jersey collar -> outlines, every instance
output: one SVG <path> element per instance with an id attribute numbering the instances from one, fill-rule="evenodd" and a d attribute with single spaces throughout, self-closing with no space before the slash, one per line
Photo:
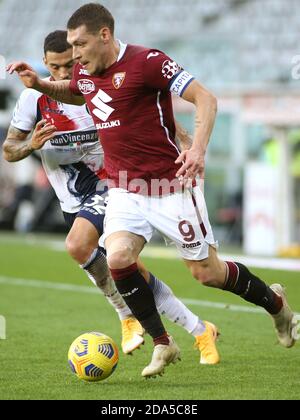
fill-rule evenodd
<path id="1" fill-rule="evenodd" d="M 120 48 L 120 51 L 118 56 L 117 61 L 118 62 L 122 59 L 126 51 L 127 46 L 128 45 L 123 43 L 119 40 L 117 40 L 119 44 Z"/>

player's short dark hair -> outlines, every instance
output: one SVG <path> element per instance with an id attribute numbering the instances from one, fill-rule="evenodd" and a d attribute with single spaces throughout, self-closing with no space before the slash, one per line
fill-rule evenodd
<path id="1" fill-rule="evenodd" d="M 72 30 L 76 29 L 80 26 L 85 25 L 88 32 L 92 33 L 96 33 L 104 27 L 108 27 L 113 35 L 114 33 L 114 19 L 111 13 L 103 5 L 96 3 L 90 3 L 83 6 L 76 10 L 69 20 L 67 24 L 67 28 Z"/>
<path id="2" fill-rule="evenodd" d="M 47 35 L 44 42 L 44 54 L 46 55 L 47 51 L 48 52 L 62 53 L 73 47 L 67 42 L 67 31 L 59 30 L 57 30 Z"/>

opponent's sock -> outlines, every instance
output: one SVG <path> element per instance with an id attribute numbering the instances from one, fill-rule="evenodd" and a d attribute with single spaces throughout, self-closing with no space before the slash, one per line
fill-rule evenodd
<path id="1" fill-rule="evenodd" d="M 203 322 L 200 318 L 198 318 L 198 322 L 196 326 L 190 333 L 195 337 L 200 336 L 206 331 L 206 327 Z"/>
<path id="2" fill-rule="evenodd" d="M 194 314 L 175 296 L 170 288 L 163 282 L 150 273 L 150 280 L 149 285 L 153 292 L 155 303 L 158 311 L 160 315 L 164 315 L 167 319 L 183 327 L 186 331 L 195 336 L 201 335 L 205 330 L 205 326 L 201 320 Z"/>
<path id="3" fill-rule="evenodd" d="M 124 320 L 132 316 L 132 313 L 119 293 L 113 280 L 110 274 L 105 254 L 104 255 L 104 250 L 100 248 L 95 249 L 87 262 L 81 266 L 85 271 L 90 279 L 102 292 L 106 298 L 116 311 L 118 315 L 120 320 Z"/>
<path id="4" fill-rule="evenodd" d="M 278 313 L 281 309 L 283 304 L 282 302 L 282 298 L 278 295 L 267 285 L 261 280 L 253 274 L 242 264 L 234 262 L 225 262 L 227 266 L 227 274 L 224 289 L 240 296 L 247 301 L 264 308 L 269 313 L 273 315 Z"/>
<path id="5" fill-rule="evenodd" d="M 167 335 L 159 315 L 157 311 L 152 291 L 142 275 L 138 272 L 137 264 L 133 264 L 125 269 L 111 269 L 112 276 L 116 283 L 116 287 L 135 317 L 136 317 L 143 327 L 151 336 L 155 340 L 155 344 L 165 344 Z"/>

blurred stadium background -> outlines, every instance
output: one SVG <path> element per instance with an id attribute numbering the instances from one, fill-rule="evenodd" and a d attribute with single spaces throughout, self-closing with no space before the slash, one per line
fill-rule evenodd
<path id="1" fill-rule="evenodd" d="M 246 254 L 300 256 L 300 132 L 299 0 L 174 0 L 167 2 L 156 0 L 101 1 L 101 2 L 110 9 L 116 18 L 116 36 L 124 41 L 162 49 L 181 64 L 217 95 L 219 104 L 218 116 L 208 152 L 205 190 L 211 221 L 217 238 L 225 245 L 238 245 Z M 16 0 L 1 0 L 0 5 L 0 109 L 0 144 L 5 137 L 15 102 L 22 88 L 16 76 L 4 76 L 3 64 L 20 58 L 32 64 L 42 74 L 46 74 L 42 63 L 43 38 L 52 30 L 65 28 L 67 20 L 75 9 L 86 2 L 77 0 L 28 0 L 21 4 Z M 31 158 L 17 164 L 6 164 L 0 155 L 0 229 L 23 231 L 61 231 L 65 229 L 58 205 L 42 173 L 38 160 Z M 176 116 L 189 131 L 193 132 L 193 108 L 174 97 Z"/>

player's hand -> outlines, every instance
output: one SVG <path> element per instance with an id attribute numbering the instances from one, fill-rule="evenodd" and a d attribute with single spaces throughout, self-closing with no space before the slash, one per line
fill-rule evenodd
<path id="1" fill-rule="evenodd" d="M 190 183 L 199 175 L 201 179 L 204 179 L 205 167 L 205 154 L 198 150 L 192 148 L 189 150 L 183 151 L 175 162 L 177 164 L 182 163 L 182 166 L 175 175 L 180 179 L 182 185 L 189 186 Z"/>
<path id="2" fill-rule="evenodd" d="M 40 80 L 37 74 L 31 66 L 24 62 L 13 62 L 6 67 L 6 71 L 10 74 L 17 72 L 19 77 L 25 86 L 25 87 L 30 88 L 34 88 L 38 86 L 39 84 L 39 80 Z"/>
<path id="3" fill-rule="evenodd" d="M 31 147 L 33 150 L 37 150 L 41 149 L 46 142 L 54 137 L 55 132 L 57 131 L 57 128 L 53 125 L 49 123 L 48 124 L 46 120 L 41 120 L 36 126 L 31 139 Z"/>

